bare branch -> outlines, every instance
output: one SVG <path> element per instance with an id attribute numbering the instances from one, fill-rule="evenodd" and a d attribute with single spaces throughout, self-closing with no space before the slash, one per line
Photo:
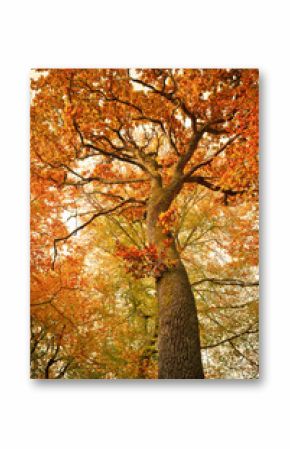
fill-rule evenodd
<path id="1" fill-rule="evenodd" d="M 218 310 L 224 310 L 237 309 L 241 309 L 249 306 L 257 302 L 256 300 L 252 300 L 244 303 L 233 305 L 219 306 L 215 306 L 209 307 L 205 310 L 200 310 L 200 313 L 205 313 L 205 314 L 217 311 Z"/>
<path id="2" fill-rule="evenodd" d="M 234 285 L 242 287 L 248 287 L 259 286 L 259 282 L 257 281 L 245 281 L 237 279 L 229 278 L 220 279 L 216 278 L 205 278 L 190 284 L 193 286 L 199 285 L 205 282 L 209 282 L 220 285 Z"/>
<path id="3" fill-rule="evenodd" d="M 134 202 L 138 202 L 134 199 L 128 199 L 110 209 L 104 210 L 102 210 L 92 215 L 92 217 L 81 225 L 76 228 L 66 236 L 54 239 L 54 255 L 53 259 L 52 268 L 54 270 L 56 258 L 57 256 L 57 245 L 59 242 L 68 240 L 72 236 L 77 234 L 77 232 L 83 229 L 92 223 L 97 217 L 109 214 L 110 213 L 114 212 L 119 209 L 126 204 Z"/>
<path id="4" fill-rule="evenodd" d="M 230 337 L 226 338 L 215 343 L 201 346 L 201 349 L 208 349 L 217 347 L 224 344 L 232 341 L 245 335 L 254 334 L 258 333 L 259 331 L 258 329 L 254 330 L 253 330 L 250 328 L 240 333 Z"/>

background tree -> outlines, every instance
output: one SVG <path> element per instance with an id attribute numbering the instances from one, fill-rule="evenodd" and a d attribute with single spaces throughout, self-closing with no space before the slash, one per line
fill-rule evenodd
<path id="1" fill-rule="evenodd" d="M 38 242 L 43 241 L 32 260 L 34 271 L 37 259 L 41 260 L 42 270 L 50 270 L 51 259 L 54 276 L 60 277 L 71 284 L 67 288 L 73 288 L 77 260 L 84 261 L 86 249 L 91 242 L 82 241 L 72 245 L 73 237 L 99 220 L 111 217 L 117 226 L 123 228 L 122 219 L 130 220 L 132 230 L 139 221 L 145 234 L 142 242 L 133 242 L 115 240 L 116 255 L 123 258 L 129 274 L 137 279 L 148 277 L 155 277 L 158 306 L 158 327 L 159 378 L 203 378 L 197 310 L 192 288 L 196 290 L 196 296 L 202 296 L 200 285 L 210 286 L 210 298 L 233 295 L 237 290 L 255 286 L 257 281 L 232 278 L 230 274 L 242 269 L 241 260 L 245 261 L 244 271 L 247 275 L 255 273 L 249 268 L 256 265 L 255 254 L 257 242 L 254 218 L 256 214 L 258 171 L 258 75 L 256 70 L 175 70 L 163 69 L 121 70 L 109 69 L 105 70 L 56 70 L 40 71 L 32 81 L 31 134 L 32 189 L 35 212 L 31 217 L 50 215 L 52 233 L 47 236 L 43 230 L 43 219 L 32 225 L 32 231 Z M 241 348 L 245 336 L 257 334 L 256 320 L 252 320 L 249 327 L 236 334 L 224 323 L 212 317 L 212 305 L 204 313 L 214 325 L 206 338 L 213 337 L 217 327 L 220 338 L 220 342 L 208 342 L 206 348 L 213 349 L 221 344 L 228 344 L 235 354 L 252 364 L 253 360 Z M 199 219 L 192 217 L 187 222 L 191 229 L 185 229 L 187 198 L 198 193 L 206 197 L 199 203 Z M 191 281 L 186 270 L 194 259 L 216 275 Z M 203 242 L 204 251 L 195 246 L 194 258 L 188 256 L 187 250 L 202 237 L 194 234 L 201 228 L 212 236 L 212 242 Z M 64 229 L 64 211 L 74 206 L 76 225 L 68 231 Z M 228 238 L 217 238 L 219 223 L 224 221 Z M 65 330 L 64 325 L 58 332 L 58 343 L 53 342 L 51 352 L 56 353 L 55 345 L 62 341 Z M 65 273 L 59 258 L 65 254 Z M 218 264 L 211 260 L 213 251 L 217 254 Z M 76 317 L 81 309 L 79 305 L 72 314 Z M 227 264 L 219 259 L 227 256 L 229 260 Z M 145 350 L 143 362 L 149 357 Z M 91 333 L 96 335 L 96 329 L 92 328 Z M 237 304 L 239 311 L 244 305 Z M 47 249 L 53 247 L 52 255 Z"/>

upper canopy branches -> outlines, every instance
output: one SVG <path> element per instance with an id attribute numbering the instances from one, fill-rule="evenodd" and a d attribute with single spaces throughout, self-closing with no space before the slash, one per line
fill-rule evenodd
<path id="1" fill-rule="evenodd" d="M 106 185 L 110 183 L 120 184 L 131 183 L 135 179 L 143 183 L 155 177 L 166 186 L 178 179 L 180 184 L 191 181 L 199 183 L 215 191 L 252 192 L 257 191 L 258 111 L 258 74 L 256 70 L 178 69 L 81 69 L 53 70 L 39 71 L 32 81 L 33 98 L 31 112 L 31 142 L 34 171 L 40 175 L 55 170 L 59 184 L 80 185 L 95 182 Z"/>

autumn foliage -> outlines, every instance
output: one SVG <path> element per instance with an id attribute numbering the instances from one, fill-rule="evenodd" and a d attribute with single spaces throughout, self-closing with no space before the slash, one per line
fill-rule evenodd
<path id="1" fill-rule="evenodd" d="M 258 376 L 258 74 L 255 69 L 41 69 L 32 71 L 31 80 L 31 377 L 39 378 L 156 378 L 158 374 L 158 338 L 160 327 L 156 287 L 184 266 L 198 315 L 200 342 L 204 373 L 207 378 L 250 378 Z"/>

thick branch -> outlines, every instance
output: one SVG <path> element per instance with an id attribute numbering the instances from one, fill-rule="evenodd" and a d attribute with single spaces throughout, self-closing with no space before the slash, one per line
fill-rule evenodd
<path id="1" fill-rule="evenodd" d="M 205 177 L 199 176 L 189 176 L 191 177 L 186 177 L 185 182 L 194 183 L 199 184 L 213 191 L 218 191 L 222 193 L 226 194 L 230 196 L 233 196 L 241 194 L 245 192 L 245 190 L 237 191 L 230 189 L 225 189 L 219 186 L 217 186 L 209 182 Z"/>

